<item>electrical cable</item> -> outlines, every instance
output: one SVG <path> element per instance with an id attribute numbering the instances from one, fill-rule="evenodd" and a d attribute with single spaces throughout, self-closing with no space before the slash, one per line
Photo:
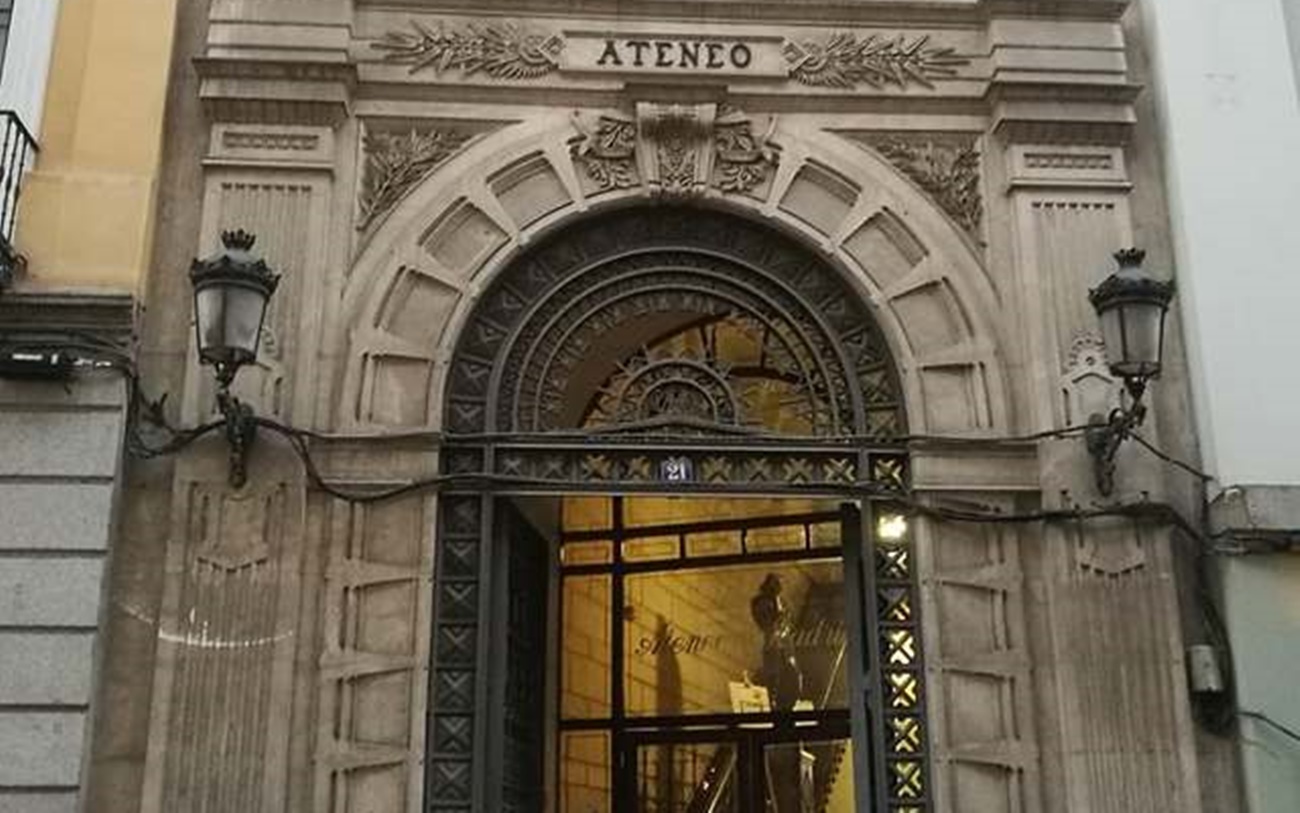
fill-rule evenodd
<path id="1" fill-rule="evenodd" d="M 1205 483 L 1212 482 L 1215 478 L 1189 464 L 1170 455 L 1149 442 L 1139 433 L 1135 431 L 1130 431 L 1129 436 L 1150 453 L 1166 463 L 1183 470 Z"/>
<path id="2" fill-rule="evenodd" d="M 257 417 L 257 424 L 285 437 L 313 485 L 331 496 L 351 502 L 376 502 L 427 489 L 443 488 L 454 483 L 486 483 L 546 486 L 556 483 L 484 472 L 434 475 L 376 491 L 348 491 L 333 485 L 321 473 L 311 453 L 310 442 L 370 442 L 428 440 L 438 444 L 500 442 L 590 442 L 591 434 L 580 432 L 450 434 L 434 430 L 341 434 L 293 427 L 269 418 Z M 220 418 L 191 428 L 176 428 L 165 418 L 166 394 L 154 401 L 147 397 L 134 362 L 124 349 L 94 334 L 72 331 L 54 339 L 41 340 L 27 336 L 5 342 L 0 334 L 0 345 L 10 352 L 85 352 L 92 363 L 115 369 L 125 376 L 129 386 L 127 446 L 132 456 L 148 459 L 175 453 L 225 424 Z M 1204 540 L 1204 535 L 1170 505 L 1145 502 L 1087 509 L 1056 509 L 1017 514 L 971 511 L 925 505 L 886 490 L 875 483 L 859 482 L 839 485 L 811 484 L 807 491 L 832 491 L 864 496 L 886 496 L 913 511 L 940 520 L 980 523 L 1023 523 L 1080 520 L 1106 516 L 1153 517 L 1177 526 L 1194 538 Z M 1043 440 L 1067 438 L 1086 433 L 1090 425 L 1075 425 L 1016 436 L 986 437 L 910 434 L 887 438 L 859 435 L 841 436 L 833 439 L 849 447 L 863 442 L 888 446 L 927 443 L 967 445 L 1025 444 Z M 1205 481 L 1213 478 L 1156 447 L 1135 431 L 1131 436 L 1156 457 Z M 147 441 L 140 430 L 142 422 L 158 427 L 166 436 L 160 443 Z M 824 436 L 782 436 L 780 440 L 794 445 L 809 441 L 827 442 Z M 695 439 L 691 436 L 653 435 L 655 442 Z M 619 435 L 620 442 L 637 443 L 637 436 Z M 741 435 L 735 441 L 742 442 L 749 436 Z"/>
<path id="3" fill-rule="evenodd" d="M 1256 720 L 1264 723 L 1294 741 L 1300 744 L 1300 733 L 1277 721 L 1266 714 L 1256 711 L 1239 709 L 1235 712 L 1238 716 Z"/>

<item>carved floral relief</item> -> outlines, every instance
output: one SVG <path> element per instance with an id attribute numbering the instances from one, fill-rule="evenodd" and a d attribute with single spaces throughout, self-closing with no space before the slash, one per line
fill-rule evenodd
<path id="1" fill-rule="evenodd" d="M 980 190 L 980 155 L 974 138 L 891 136 L 871 139 L 867 143 L 926 192 L 956 223 L 973 236 L 978 236 L 982 213 L 982 196 Z"/>
<path id="2" fill-rule="evenodd" d="M 766 180 L 777 163 L 776 151 L 770 140 L 776 125 L 775 117 L 771 118 L 765 131 L 760 135 L 756 133 L 754 121 L 740 111 L 733 108 L 724 108 L 717 121 L 714 131 L 714 144 L 719 175 L 719 188 L 726 193 L 746 193 L 757 187 Z"/>
<path id="3" fill-rule="evenodd" d="M 930 46 L 928 36 L 919 36 L 909 41 L 904 34 L 891 38 L 870 34 L 860 38 L 856 34 L 839 32 L 822 41 L 788 41 L 783 50 L 790 65 L 790 76 L 802 84 L 824 87 L 851 88 L 863 83 L 877 89 L 892 86 L 899 88 L 915 85 L 932 88 L 934 78 L 956 76 L 956 66 L 969 64 L 969 59 L 955 55 L 953 48 Z"/>
<path id="4" fill-rule="evenodd" d="M 754 73 L 780 81 L 783 76 L 804 85 L 822 88 L 851 89 L 863 85 L 876 89 L 935 88 L 935 80 L 958 76 L 957 68 L 971 63 L 969 58 L 958 55 L 953 47 L 932 45 L 929 35 L 834 32 L 819 37 L 781 42 L 738 38 L 703 41 L 697 35 L 661 38 L 604 36 L 603 47 L 582 49 L 582 43 L 602 40 L 588 32 L 577 32 L 578 44 L 568 50 L 570 64 L 561 64 L 561 55 L 566 53 L 566 35 L 532 29 L 516 22 L 443 23 L 431 25 L 412 19 L 407 30 L 388 31 L 371 46 L 384 53 L 384 62 L 407 64 L 411 74 L 430 69 L 437 73 L 457 70 L 468 76 L 480 73 L 494 79 L 533 80 L 561 70 L 632 71 L 673 69 L 701 73 L 726 69 L 737 74 Z"/>
<path id="5" fill-rule="evenodd" d="M 572 154 L 601 189 L 621 189 L 635 186 L 638 182 L 635 165 L 635 154 L 637 134 L 635 121 L 618 115 L 600 115 L 593 125 L 587 125 L 582 116 L 574 114 L 574 122 L 583 137 L 572 146 Z"/>
<path id="6" fill-rule="evenodd" d="M 558 57 L 564 46 L 564 40 L 558 35 L 532 32 L 512 23 L 487 23 L 458 27 L 440 25 L 434 29 L 412 19 L 410 25 L 414 32 L 389 32 L 371 46 L 386 53 L 384 59 L 390 62 L 410 64 L 410 74 L 429 68 L 438 73 L 450 70 L 460 70 L 467 76 L 479 73 L 498 79 L 530 79 L 542 76 L 558 69 Z"/>
<path id="7" fill-rule="evenodd" d="M 380 216 L 386 212 L 414 185 L 424 178 L 437 166 L 462 147 L 469 138 L 469 134 L 443 129 L 420 130 L 413 128 L 405 132 L 378 132 L 367 134 L 364 141 L 365 166 L 359 203 L 358 230 L 365 230 Z"/>

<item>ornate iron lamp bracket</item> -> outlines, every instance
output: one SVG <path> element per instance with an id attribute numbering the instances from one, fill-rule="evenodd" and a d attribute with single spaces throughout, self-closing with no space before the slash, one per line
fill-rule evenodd
<path id="1" fill-rule="evenodd" d="M 241 487 L 247 482 L 247 456 L 257 434 L 257 420 L 251 407 L 230 394 L 228 387 L 222 386 L 217 393 L 217 403 L 225 421 L 224 431 L 229 448 L 229 484 L 236 489 Z"/>
<path id="2" fill-rule="evenodd" d="M 1146 381 L 1133 381 L 1128 384 L 1133 406 L 1113 409 L 1107 418 L 1098 413 L 1092 415 L 1085 433 L 1086 446 L 1093 459 L 1095 482 L 1100 495 L 1109 496 L 1114 490 L 1115 458 L 1119 447 L 1142 423 L 1146 414 L 1146 407 L 1141 403 Z"/>

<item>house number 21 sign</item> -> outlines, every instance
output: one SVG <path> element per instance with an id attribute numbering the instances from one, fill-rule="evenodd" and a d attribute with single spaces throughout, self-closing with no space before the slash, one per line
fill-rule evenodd
<path id="1" fill-rule="evenodd" d="M 692 462 L 687 456 L 673 456 L 660 461 L 660 479 L 667 482 L 686 482 L 693 479 L 693 467 Z"/>

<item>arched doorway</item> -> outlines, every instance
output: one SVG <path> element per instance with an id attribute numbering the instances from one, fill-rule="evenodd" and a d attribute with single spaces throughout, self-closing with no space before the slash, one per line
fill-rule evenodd
<path id="1" fill-rule="evenodd" d="M 834 268 L 771 228 L 713 209 L 660 205 L 621 209 L 571 225 L 525 252 L 484 291 L 460 335 L 446 389 L 446 474 L 486 473 L 472 488 L 446 495 L 440 504 L 427 797 L 432 806 L 464 784 L 441 781 L 440 751 L 473 747 L 487 809 L 569 811 L 848 810 L 869 799 L 901 810 L 923 810 L 928 794 L 919 622 L 906 524 L 887 502 L 906 490 L 905 413 L 893 358 L 865 302 Z"/>

